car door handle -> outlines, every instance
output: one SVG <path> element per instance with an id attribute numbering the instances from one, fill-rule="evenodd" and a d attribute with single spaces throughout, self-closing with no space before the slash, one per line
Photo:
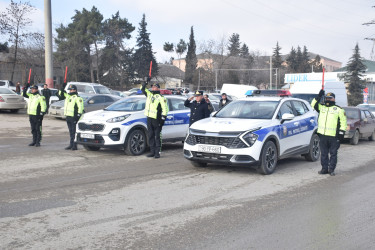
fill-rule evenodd
<path id="1" fill-rule="evenodd" d="M 170 115 L 168 117 L 167 115 L 167 119 L 172 119 L 174 117 Z"/>
<path id="2" fill-rule="evenodd" d="M 299 125 L 299 122 L 294 122 L 294 125 L 297 126 Z"/>

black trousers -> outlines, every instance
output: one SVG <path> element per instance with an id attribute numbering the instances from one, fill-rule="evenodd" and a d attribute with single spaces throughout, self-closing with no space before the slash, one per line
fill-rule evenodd
<path id="1" fill-rule="evenodd" d="M 319 134 L 320 139 L 321 159 L 322 170 L 332 171 L 332 173 L 335 169 L 337 164 L 337 158 L 338 150 L 340 146 L 340 142 L 338 138 L 332 136 L 328 136 L 322 135 Z"/>
<path id="2" fill-rule="evenodd" d="M 155 119 L 147 117 L 147 125 L 148 133 L 150 148 L 150 152 L 153 153 L 157 154 L 160 152 L 161 146 L 161 133 L 162 127 L 160 121 L 157 119 Z"/>
<path id="3" fill-rule="evenodd" d="M 69 130 L 70 138 L 70 146 L 73 147 L 74 143 L 76 130 L 77 120 L 76 118 L 69 116 L 66 117 L 67 125 Z"/>
<path id="4" fill-rule="evenodd" d="M 31 127 L 31 131 L 33 138 L 32 142 L 35 143 L 40 143 L 42 138 L 42 123 L 43 117 L 38 115 L 29 115 L 29 119 Z"/>

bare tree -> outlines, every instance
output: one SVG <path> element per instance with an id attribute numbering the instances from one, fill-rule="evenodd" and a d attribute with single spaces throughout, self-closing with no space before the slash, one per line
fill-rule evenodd
<path id="1" fill-rule="evenodd" d="M 36 9 L 28 2 L 21 2 L 17 3 L 11 0 L 10 6 L 6 8 L 6 11 L 0 12 L 0 32 L 8 36 L 8 40 L 14 47 L 14 54 L 13 59 L 14 59 L 12 71 L 10 80 L 12 81 L 13 79 L 15 68 L 17 61 L 17 57 L 18 49 L 19 45 L 23 43 L 30 33 L 27 31 L 27 27 L 32 24 L 32 20 L 27 17 L 31 13 Z"/>

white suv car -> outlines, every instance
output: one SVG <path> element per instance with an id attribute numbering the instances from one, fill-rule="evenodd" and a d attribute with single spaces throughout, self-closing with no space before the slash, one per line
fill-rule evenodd
<path id="1" fill-rule="evenodd" d="M 81 93 L 90 94 L 111 94 L 110 89 L 103 85 L 96 83 L 78 82 L 70 82 L 66 84 L 65 90 L 68 94 L 69 92 L 68 88 L 72 85 L 74 85 L 77 87 L 77 91 L 80 95 Z"/>
<path id="2" fill-rule="evenodd" d="M 317 127 L 317 114 L 306 101 L 294 98 L 270 97 L 251 97 L 237 100 L 230 103 L 211 117 L 195 122 L 190 128 L 184 144 L 184 157 L 197 167 L 203 167 L 210 163 L 230 165 L 258 165 L 257 170 L 263 174 L 271 174 L 275 169 L 278 159 L 294 155 L 304 155 L 308 161 L 317 161 L 320 156 L 319 138 L 316 133 Z"/>
<path id="3" fill-rule="evenodd" d="M 76 142 L 82 145 L 88 150 L 96 151 L 103 147 L 122 147 L 128 155 L 139 155 L 144 153 L 148 144 L 147 131 L 147 119 L 144 113 L 146 98 L 143 94 L 142 96 L 135 96 L 124 98 L 114 103 L 103 110 L 96 111 L 85 113 L 78 123 L 76 137 Z M 162 129 L 162 142 L 174 142 L 179 141 L 183 142 L 187 133 L 189 125 L 190 110 L 184 106 L 185 98 L 165 95 L 168 101 L 169 111 L 164 125 Z"/>

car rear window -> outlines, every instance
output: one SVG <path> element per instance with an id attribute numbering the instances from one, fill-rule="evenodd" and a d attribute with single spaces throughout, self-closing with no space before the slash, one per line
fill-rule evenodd
<path id="1" fill-rule="evenodd" d="M 16 94 L 14 92 L 7 88 L 0 88 L 0 94 Z"/>

